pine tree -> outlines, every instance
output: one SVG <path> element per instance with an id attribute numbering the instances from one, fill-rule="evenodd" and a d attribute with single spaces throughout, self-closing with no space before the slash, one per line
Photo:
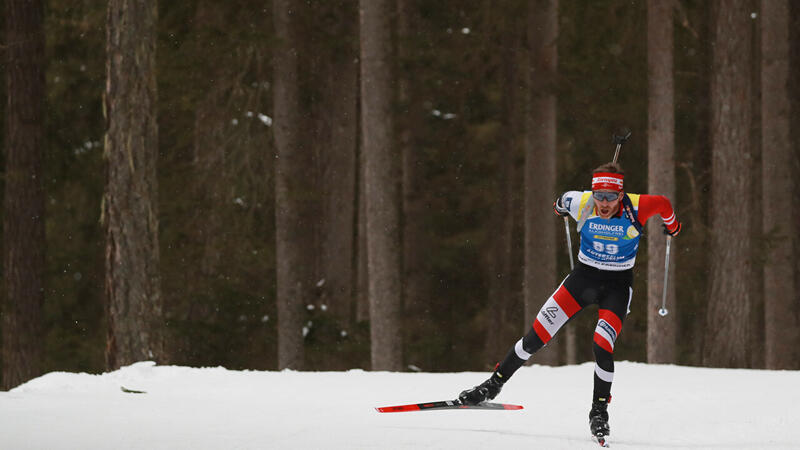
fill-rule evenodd
<path id="1" fill-rule="evenodd" d="M 42 373 L 43 344 L 42 340 L 43 318 L 45 257 L 45 193 L 43 184 L 44 144 L 45 61 L 44 56 L 43 1 L 7 0 L 5 4 L 6 21 L 5 46 L 7 75 L 7 108 L 5 118 L 5 181 L 3 223 L 3 278 L 5 290 L 2 312 L 2 389 L 10 389 Z"/>
<path id="2" fill-rule="evenodd" d="M 400 224 L 400 161 L 394 147 L 392 44 L 391 16 L 394 10 L 392 1 L 387 0 L 360 0 L 361 49 L 361 97 L 363 152 L 365 175 L 367 253 L 369 296 L 370 301 L 371 357 L 373 370 L 401 370 L 403 362 L 402 349 L 402 334 L 400 326 L 402 307 Z"/>
<path id="3" fill-rule="evenodd" d="M 528 106 L 524 94 L 528 92 L 529 80 L 528 53 L 526 49 L 526 28 L 524 6 L 501 15 L 501 35 L 499 39 L 503 44 L 502 62 L 503 88 L 502 140 L 496 149 L 497 167 L 494 180 L 495 192 L 490 225 L 492 232 L 488 241 L 487 270 L 488 295 L 487 310 L 487 324 L 484 362 L 495 361 L 507 351 L 512 342 L 528 331 L 530 323 L 518 320 L 519 313 L 515 314 L 519 296 L 513 284 L 519 270 L 514 264 L 514 227 L 516 221 L 521 221 L 515 203 L 519 189 L 514 163 L 523 148 L 523 130 L 527 122 L 524 112 Z"/>
<path id="4" fill-rule="evenodd" d="M 713 3 L 711 98 L 712 181 L 710 254 L 711 262 L 711 286 L 706 319 L 703 359 L 703 365 L 721 367 L 748 367 L 750 360 L 750 318 L 752 281 L 751 246 L 751 226 L 747 217 L 742 218 L 741 199 L 748 199 L 751 187 L 748 175 L 754 155 L 750 154 L 751 100 L 752 91 L 751 82 L 752 33 L 749 2 L 745 0 L 717 1 Z"/>
<path id="5" fill-rule="evenodd" d="M 158 154 L 157 93 L 155 72 L 156 48 L 157 1 L 143 1 L 111 0 L 108 5 L 107 26 L 107 81 L 105 95 L 105 108 L 107 119 L 105 150 L 107 178 L 103 204 L 103 220 L 106 236 L 106 284 L 108 331 L 106 361 L 109 370 L 141 360 L 169 361 L 164 349 L 164 327 L 160 281 L 158 234 L 158 188 L 156 172 Z"/>
<path id="6" fill-rule="evenodd" d="M 675 198 L 674 89 L 673 64 L 673 4 L 669 2 L 649 0 L 647 5 L 648 21 L 648 159 L 648 193 L 664 195 L 674 202 Z M 648 280 L 647 331 L 647 361 L 653 363 L 676 363 L 677 310 L 675 300 L 674 257 L 670 269 L 667 302 L 670 314 L 662 317 L 658 315 L 663 296 L 665 240 L 662 236 L 662 224 L 658 219 L 649 221 L 647 229 Z"/>
<path id="7" fill-rule="evenodd" d="M 274 129 L 277 158 L 275 169 L 275 200 L 278 325 L 278 368 L 302 369 L 304 365 L 303 315 L 305 306 L 313 302 L 315 258 L 314 251 L 314 232 L 315 198 L 313 179 L 307 175 L 314 165 L 312 148 L 300 135 L 305 128 L 300 109 L 300 92 L 298 78 L 298 50 L 301 44 L 297 31 L 298 12 L 292 0 L 276 0 L 273 4 L 276 35 L 278 42 L 274 64 Z"/>
<path id="8" fill-rule="evenodd" d="M 555 198 L 556 158 L 556 82 L 558 58 L 558 0 L 538 0 L 529 4 L 528 21 L 528 45 L 530 49 L 530 101 L 525 132 L 525 279 L 524 283 L 525 313 L 525 324 L 532 324 L 543 302 L 550 296 L 557 285 L 556 280 L 556 220 L 551 213 L 550 198 Z M 540 352 L 536 359 L 537 363 L 557 365 L 561 356 L 558 351 L 561 345 L 559 340 L 553 342 Z"/>
<path id="9" fill-rule="evenodd" d="M 790 46 L 789 33 L 789 5 L 787 0 L 761 0 L 761 90 L 763 214 L 763 232 L 766 239 L 766 262 L 764 268 L 764 288 L 765 364 L 767 369 L 800 369 L 800 307 L 792 294 L 795 288 L 795 273 L 793 265 L 793 249 L 796 244 L 796 229 L 790 225 L 794 212 L 793 200 L 787 200 L 787 193 L 795 193 L 796 185 L 792 172 L 793 161 L 790 134 L 789 51 Z"/>

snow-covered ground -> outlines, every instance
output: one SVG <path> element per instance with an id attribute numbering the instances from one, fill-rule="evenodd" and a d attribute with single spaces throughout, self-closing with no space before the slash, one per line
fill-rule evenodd
<path id="1" fill-rule="evenodd" d="M 539 366 L 521 368 L 496 400 L 525 405 L 522 411 L 488 411 L 458 410 L 379 414 L 374 407 L 454 398 L 460 390 L 483 381 L 487 373 L 397 373 L 353 371 L 343 372 L 266 372 L 162 366 L 144 362 L 102 375 L 51 373 L 31 381 L 11 391 L 0 393 L 0 449 L 453 449 L 476 448 L 527 449 L 599 449 L 589 436 L 588 416 L 593 370 L 593 363 L 554 368 Z M 610 414 L 612 449 L 800 449 L 800 371 L 723 370 L 618 362 Z M 147 392 L 145 394 L 123 393 L 120 387 Z"/>

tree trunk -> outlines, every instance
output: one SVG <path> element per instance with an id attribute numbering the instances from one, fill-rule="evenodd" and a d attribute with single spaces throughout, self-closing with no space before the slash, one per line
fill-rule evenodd
<path id="1" fill-rule="evenodd" d="M 365 168 L 366 222 L 371 334 L 371 357 L 373 370 L 390 370 L 397 371 L 402 369 L 402 336 L 400 324 L 402 305 L 400 225 L 399 219 L 400 205 L 399 160 L 393 146 L 393 115 L 391 19 L 394 4 L 388 0 L 360 0 L 361 42 L 361 90 L 363 149 Z"/>
<path id="2" fill-rule="evenodd" d="M 278 43 L 274 63 L 274 132 L 277 155 L 275 170 L 276 257 L 278 318 L 278 368 L 302 369 L 304 364 L 304 337 L 303 333 L 304 307 L 314 301 L 314 223 L 315 207 L 313 177 L 307 176 L 314 163 L 312 150 L 300 136 L 301 130 L 305 130 L 300 113 L 300 96 L 298 80 L 298 60 L 297 11 L 292 9 L 294 4 L 291 0 L 276 0 L 273 4 L 275 30 Z"/>
<path id="3" fill-rule="evenodd" d="M 648 0 L 647 10 L 648 18 L 648 122 L 648 193 L 664 195 L 674 201 L 675 187 L 675 144 L 673 53 L 673 3 L 668 1 Z M 673 258 L 670 269 L 667 297 L 667 303 L 670 314 L 662 317 L 658 313 L 662 303 L 664 276 L 664 265 L 666 241 L 663 237 L 661 221 L 656 218 L 648 222 L 647 233 L 648 270 L 647 349 L 647 361 L 651 363 L 676 363 L 676 340 L 678 312 L 675 301 L 675 282 L 674 273 L 676 249 L 674 240 L 671 251 Z"/>
<path id="4" fill-rule="evenodd" d="M 357 2 L 353 0 L 323 6 L 327 19 L 336 25 L 325 32 L 333 34 L 326 37 L 325 47 L 322 52 L 322 76 L 320 98 L 320 113 L 316 118 L 317 125 L 321 130 L 317 153 L 320 157 L 322 205 L 320 266 L 321 302 L 328 305 L 330 313 L 345 327 L 349 327 L 354 318 L 354 251 L 356 199 L 355 195 L 357 135 L 358 123 L 358 97 Z"/>
<path id="5" fill-rule="evenodd" d="M 107 178 L 103 209 L 106 238 L 106 290 L 108 310 L 108 331 L 106 359 L 108 369 L 114 369 L 142 360 L 168 361 L 164 351 L 164 328 L 159 270 L 158 225 L 158 187 L 156 174 L 158 150 L 156 67 L 156 43 L 157 1 L 139 1 L 111 0 L 108 6 L 107 41 L 107 83 L 105 95 L 105 109 L 107 116 L 105 155 L 107 159 Z"/>
<path id="6" fill-rule="evenodd" d="M 789 87 L 790 99 L 792 99 L 790 113 L 791 123 L 800 123 L 800 4 L 796 2 L 790 2 L 790 68 Z M 790 128 L 790 135 L 793 151 L 792 177 L 796 180 L 800 177 L 800 127 L 795 127 Z M 794 297 L 795 305 L 800 305 L 800 258 L 794 258 Z M 800 229 L 800 196 L 794 194 L 793 216 L 787 216 L 794 224 L 794 229 Z M 800 239 L 794 238 L 794 254 L 800 254 Z"/>
<path id="7" fill-rule="evenodd" d="M 415 132 L 425 127 L 422 100 L 411 88 L 412 84 L 414 57 L 410 50 L 413 41 L 412 30 L 420 21 L 418 10 L 411 0 L 397 0 L 397 48 L 399 65 L 403 68 L 397 71 L 398 99 L 398 109 L 397 122 L 399 150 L 402 157 L 402 212 L 403 280 L 404 330 L 404 344 L 406 348 L 425 348 L 434 324 L 436 306 L 431 290 L 429 249 L 433 247 L 430 236 L 426 228 L 427 212 L 425 201 L 424 153 L 415 138 Z M 423 367 L 429 367 L 435 363 L 430 352 L 420 352 L 417 360 L 408 362 Z"/>
<path id="8" fill-rule="evenodd" d="M 495 189 L 495 202 L 490 220 L 492 233 L 488 241 L 487 264 L 488 299 L 487 304 L 487 324 L 484 361 L 489 362 L 502 358 L 515 338 L 520 337 L 517 316 L 511 314 L 512 308 L 510 304 L 517 298 L 512 290 L 514 212 L 514 159 L 521 147 L 521 137 L 518 133 L 524 126 L 518 118 L 523 115 L 527 105 L 520 93 L 527 93 L 529 84 L 524 78 L 528 73 L 526 64 L 520 64 L 521 61 L 527 63 L 524 44 L 524 28 L 516 15 L 508 15 L 504 24 L 504 58 L 503 69 L 504 73 L 503 122 L 503 140 L 498 147 L 497 164 L 497 174 L 494 181 Z"/>
<path id="9" fill-rule="evenodd" d="M 556 279 L 556 219 L 552 216 L 550 202 L 555 198 L 556 156 L 556 107 L 555 84 L 557 73 L 558 0 L 535 0 L 529 7 L 528 43 L 531 51 L 530 60 L 530 77 L 531 101 L 526 130 L 525 169 L 525 270 L 524 291 L 526 332 L 533 322 L 541 306 L 557 286 Z M 556 365 L 560 361 L 559 341 L 554 341 L 537 354 L 536 363 Z"/>
<path id="10" fill-rule="evenodd" d="M 764 356 L 765 352 L 764 295 L 764 266 L 766 254 L 763 248 L 762 242 L 763 235 L 762 230 L 763 220 L 762 203 L 763 182 L 753 182 L 750 186 L 748 201 L 748 216 L 750 220 L 751 239 L 750 256 L 752 267 L 750 285 L 750 329 L 749 368 L 760 369 L 765 368 Z M 760 180 L 762 173 L 761 157 L 762 153 L 761 116 L 761 34 L 757 32 L 760 22 L 757 13 L 751 13 L 751 17 L 755 16 L 757 20 L 752 20 L 753 28 L 752 54 L 750 60 L 751 87 L 752 91 L 750 98 L 751 107 L 751 126 L 749 134 L 749 150 L 753 158 L 752 162 L 749 166 L 749 172 L 746 176 L 751 180 Z M 759 5 L 757 1 L 752 1 L 750 5 L 751 11 L 757 11 Z"/>
<path id="11" fill-rule="evenodd" d="M 748 176 L 753 157 L 750 153 L 749 132 L 751 128 L 751 80 L 752 26 L 750 15 L 750 2 L 743 0 L 715 1 L 713 7 L 713 49 L 711 83 L 712 194 L 711 213 L 711 286 L 707 312 L 703 356 L 703 365 L 721 367 L 747 367 L 750 360 L 750 332 L 749 319 L 751 304 L 751 227 L 748 219 L 742 216 L 741 199 L 747 199 L 751 188 L 751 182 Z"/>
<path id="12" fill-rule="evenodd" d="M 796 192 L 792 169 L 793 161 L 790 134 L 789 51 L 789 5 L 787 0 L 761 0 L 761 88 L 762 136 L 763 232 L 766 239 L 766 259 L 764 269 L 765 364 L 767 369 L 800 369 L 800 309 L 792 293 L 795 287 L 793 257 L 796 229 L 790 225 L 794 212 L 793 201 L 786 201 L 786 194 Z"/>
<path id="13" fill-rule="evenodd" d="M 370 316 L 369 287 L 367 264 L 366 213 L 365 187 L 364 174 L 364 161 L 363 149 L 359 153 L 357 170 L 358 174 L 357 205 L 358 210 L 357 215 L 357 238 L 356 275 L 356 321 L 361 322 L 368 321 Z"/>
<path id="14" fill-rule="evenodd" d="M 3 275 L 6 294 L 2 307 L 2 389 L 9 389 L 40 375 L 42 371 L 42 346 L 45 256 L 45 195 L 43 187 L 44 133 L 44 105 L 45 99 L 43 5 L 41 0 L 6 0 L 5 5 L 7 96 L 5 143 L 5 180 L 3 226 Z"/>

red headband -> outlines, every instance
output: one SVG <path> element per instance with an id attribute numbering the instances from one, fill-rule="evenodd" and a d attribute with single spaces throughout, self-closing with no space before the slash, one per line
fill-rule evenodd
<path id="1" fill-rule="evenodd" d="M 610 173 L 601 172 L 593 174 L 592 182 L 592 191 L 601 190 L 608 190 L 620 192 L 623 190 L 623 175 L 618 173 Z"/>

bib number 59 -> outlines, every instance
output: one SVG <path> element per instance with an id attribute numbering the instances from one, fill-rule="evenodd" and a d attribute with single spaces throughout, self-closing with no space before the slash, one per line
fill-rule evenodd
<path id="1" fill-rule="evenodd" d="M 619 246 L 615 244 L 604 244 L 603 242 L 595 241 L 594 240 L 593 245 L 595 251 L 613 255 L 619 253 Z"/>

